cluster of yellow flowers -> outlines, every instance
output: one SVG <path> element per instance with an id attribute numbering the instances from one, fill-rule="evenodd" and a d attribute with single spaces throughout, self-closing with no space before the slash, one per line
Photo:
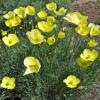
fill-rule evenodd
<path id="1" fill-rule="evenodd" d="M 49 33 L 53 31 L 56 27 L 57 26 L 56 23 L 56 18 L 54 16 L 50 15 L 45 11 L 47 10 L 43 10 L 39 11 L 36 15 L 35 12 L 35 8 L 32 6 L 29 6 L 25 7 L 21 7 L 17 8 L 13 11 L 9 11 L 8 13 L 3 16 L 6 20 L 5 22 L 6 26 L 8 26 L 10 28 L 17 26 L 20 24 L 21 24 L 21 19 L 27 18 L 26 17 L 26 15 L 34 16 L 37 15 L 36 17 L 38 17 L 40 21 L 36 23 L 36 28 L 31 30 L 31 31 L 26 32 L 26 34 L 31 43 L 35 45 L 38 44 L 40 44 L 47 41 L 48 46 L 49 45 L 53 45 L 56 41 L 55 35 L 48 37 L 46 41 L 46 39 L 44 35 L 42 34 L 45 33 Z M 18 41 L 19 43 L 19 40 L 16 34 L 12 33 L 7 36 L 7 32 L 6 31 L 2 31 L 2 33 L 1 33 L 3 37 L 2 39 L 5 45 L 9 47 L 15 45 Z M 57 4 L 53 2 L 52 3 L 48 3 L 46 6 L 48 10 L 55 14 L 57 16 L 62 16 L 66 13 L 66 9 L 63 8 L 65 7 L 60 8 L 57 12 Z M 59 39 L 63 39 L 65 36 L 65 32 L 61 30 L 60 32 L 59 30 L 58 37 Z"/>
<path id="2" fill-rule="evenodd" d="M 9 11 L 8 13 L 3 16 L 6 20 L 5 23 L 7 27 L 11 28 L 17 26 L 21 24 L 21 19 L 25 18 L 27 14 L 28 15 L 34 16 L 35 14 L 35 10 L 33 6 L 28 6 L 25 8 L 26 7 L 21 7 L 17 8 L 13 11 Z"/>
<path id="3" fill-rule="evenodd" d="M 37 13 L 37 17 L 39 18 L 39 22 L 37 22 L 36 27 L 33 29 L 27 32 L 26 33 L 27 36 L 30 42 L 34 45 L 40 44 L 44 42 L 45 42 L 49 45 L 53 45 L 56 41 L 55 35 L 53 35 L 49 37 L 44 36 L 44 33 L 50 33 L 57 27 L 56 22 L 56 17 L 49 15 L 46 11 L 46 10 L 41 10 L 41 11 Z M 77 33 L 83 36 L 85 36 L 89 34 L 89 32 L 91 37 L 96 36 L 100 34 L 100 26 L 95 24 L 91 23 L 88 25 L 87 26 L 88 22 L 87 21 L 88 17 L 86 16 L 81 15 L 79 12 L 71 12 L 73 13 L 68 13 L 64 19 L 71 23 L 72 23 L 78 26 L 75 29 Z M 3 16 L 6 19 L 5 24 L 10 28 L 17 26 L 21 23 L 21 19 L 25 18 L 27 14 L 28 15 L 34 16 L 35 14 L 35 8 L 32 6 L 27 6 L 26 8 L 24 7 L 20 7 L 14 10 L 9 12 Z M 81 53 L 79 58 L 77 60 L 78 65 L 82 67 L 86 67 L 90 65 L 91 63 L 91 62 L 95 61 L 99 54 L 98 51 L 89 49 L 84 49 L 83 53 Z M 25 58 L 23 63 L 26 67 L 26 70 L 24 74 L 25 75 L 33 73 L 37 73 L 39 72 L 41 68 L 41 64 L 39 60 L 36 58 L 32 56 L 29 56 Z M 14 45 L 20 41 L 15 33 L 10 33 L 7 37 L 7 33 L 6 31 L 2 31 L 3 38 L 2 39 L 5 45 L 9 47 Z M 54 2 L 53 2 L 46 4 L 46 9 L 53 13 L 57 16 L 64 16 L 66 12 L 66 9 L 63 7 L 62 7 L 58 9 L 57 4 Z M 63 80 L 63 82 L 68 86 L 66 87 L 72 88 L 76 88 L 80 82 L 80 79 L 74 75 L 69 75 L 68 77 Z M 14 89 L 15 87 L 15 78 L 11 78 L 6 76 L 6 77 L 3 78 L 0 87 L 10 89 Z M 58 39 L 62 39 L 65 38 L 65 32 L 61 30 L 57 33 L 58 38 L 57 36 Z M 90 47 L 94 47 L 98 45 L 98 43 L 93 39 L 91 39 L 88 43 L 88 44 Z"/>
<path id="4" fill-rule="evenodd" d="M 86 67 L 85 68 L 89 66 L 91 62 L 95 61 L 98 56 L 98 51 L 94 50 L 86 49 L 85 48 L 82 54 L 79 55 L 81 56 L 77 59 L 77 63 L 82 67 Z"/>
<path id="5" fill-rule="evenodd" d="M 21 24 L 22 20 L 24 21 L 24 20 L 27 16 L 28 15 L 33 16 L 37 15 L 37 17 L 39 20 L 39 22 L 37 22 L 36 28 L 34 28 L 31 30 L 27 32 L 26 31 L 26 35 L 31 43 L 34 45 L 44 43 L 42 42 L 47 42 L 48 45 L 52 45 L 56 42 L 55 35 L 49 37 L 48 36 L 46 41 L 46 35 L 45 37 L 43 33 L 49 33 L 53 31 L 56 27 L 56 18 L 54 16 L 50 15 L 45 11 L 47 10 L 43 10 L 39 11 L 36 15 L 35 12 L 35 8 L 32 6 L 28 6 L 26 7 L 21 7 L 17 8 L 12 11 L 10 11 L 2 17 L 5 19 L 5 25 L 10 28 L 16 27 L 17 26 Z M 24 74 L 25 75 L 33 73 L 38 73 L 40 71 L 41 65 L 40 61 L 34 57 L 33 56 L 29 56 L 25 58 L 23 63 L 26 67 L 26 70 Z M 16 45 L 20 41 L 16 33 L 10 33 L 6 31 L 2 31 L 1 33 L 2 37 L 2 40 L 5 45 L 9 47 Z M 57 16 L 62 16 L 66 13 L 66 9 L 63 8 L 65 7 L 63 7 L 58 10 L 57 9 L 57 4 L 53 2 L 52 3 L 48 3 L 46 6 L 46 8 Z M 0 86 L 0 87 L 8 89 L 14 89 L 15 87 L 15 77 L 11 78 L 7 76 L 5 76 L 2 80 L 2 82 Z M 58 38 L 61 39 L 65 38 L 65 32 L 62 30 L 61 29 L 58 33 Z"/>
<path id="6" fill-rule="evenodd" d="M 95 36 L 100 35 L 100 25 L 96 25 L 93 23 L 89 23 L 88 25 L 88 21 L 86 20 L 88 20 L 88 16 L 84 16 L 82 15 L 78 12 L 70 12 L 72 13 L 68 13 L 66 16 L 65 18 L 64 16 L 64 19 L 71 23 L 76 24 L 74 25 L 78 25 L 77 26 L 75 29 L 77 33 L 83 36 L 85 36 L 89 34 L 89 32 L 91 37 Z"/>
<path id="7" fill-rule="evenodd" d="M 90 38 L 93 38 L 89 40 L 87 44 L 88 44 L 88 46 L 92 48 L 98 45 L 98 42 L 94 40 L 94 36 L 100 35 L 100 25 L 96 25 L 93 23 L 89 23 L 88 25 L 88 21 L 86 20 L 88 20 L 88 16 L 84 16 L 82 15 L 78 12 L 70 12 L 72 13 L 68 13 L 64 19 L 71 23 L 75 24 L 76 26 L 75 31 L 79 34 L 83 36 L 91 35 L 90 36 Z M 88 68 L 86 67 L 90 66 L 90 64 L 94 61 L 95 61 L 99 54 L 98 51 L 97 51 L 93 49 L 94 50 L 88 49 L 84 49 L 83 53 L 80 54 L 80 56 L 77 60 L 78 65 L 84 68 Z"/>

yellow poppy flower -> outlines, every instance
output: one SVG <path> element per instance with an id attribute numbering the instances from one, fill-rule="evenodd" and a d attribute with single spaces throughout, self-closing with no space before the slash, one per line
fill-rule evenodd
<path id="1" fill-rule="evenodd" d="M 57 11 L 55 11 L 55 14 L 58 16 L 63 16 L 66 12 L 67 10 L 63 7 L 61 8 Z"/>
<path id="2" fill-rule="evenodd" d="M 48 16 L 47 18 L 47 22 L 49 22 L 54 23 L 56 20 L 54 16 Z"/>
<path id="3" fill-rule="evenodd" d="M 65 33 L 61 31 L 58 33 L 58 38 L 61 39 L 65 38 Z"/>
<path id="4" fill-rule="evenodd" d="M 46 19 L 48 14 L 47 14 L 45 10 L 42 10 L 38 13 L 37 14 L 40 19 Z"/>
<path id="5" fill-rule="evenodd" d="M 11 21 L 12 26 L 15 27 L 13 26 L 17 26 L 21 23 L 21 19 L 17 16 L 15 17 L 14 17 Z"/>
<path id="6" fill-rule="evenodd" d="M 40 21 L 42 22 L 38 22 L 38 27 L 41 31 L 45 32 L 49 32 L 53 31 L 54 27 L 55 29 L 55 24 L 51 23 L 52 22 Z"/>
<path id="7" fill-rule="evenodd" d="M 10 28 L 13 27 L 17 26 L 21 23 L 21 19 L 17 16 L 16 16 L 12 19 L 8 19 L 10 20 L 5 21 L 6 26 Z"/>
<path id="8" fill-rule="evenodd" d="M 47 41 L 48 45 L 53 45 L 55 42 L 55 38 L 56 37 L 52 36 L 48 38 Z"/>
<path id="9" fill-rule="evenodd" d="M 86 67 L 90 66 L 90 62 L 83 59 L 79 57 L 77 60 L 77 64 L 81 67 L 84 68 L 88 68 Z"/>
<path id="10" fill-rule="evenodd" d="M 24 75 L 30 74 L 33 73 L 38 73 L 40 71 L 41 65 L 38 59 L 34 58 L 36 57 L 28 56 L 30 57 L 26 57 L 24 60 L 24 65 L 27 67 L 25 72 Z"/>
<path id="11" fill-rule="evenodd" d="M 98 56 L 99 55 L 98 51 L 94 50 L 86 49 L 85 48 L 83 52 L 80 56 L 81 58 L 86 61 L 95 61 L 95 60 Z"/>
<path id="12" fill-rule="evenodd" d="M 51 2 L 51 3 L 46 4 L 46 8 L 49 10 L 54 12 L 54 10 L 55 12 L 57 8 L 57 4 L 55 2 Z"/>
<path id="13" fill-rule="evenodd" d="M 100 35 L 100 25 L 95 25 L 94 23 L 90 23 L 89 25 L 90 31 L 90 36 L 95 36 Z"/>
<path id="14" fill-rule="evenodd" d="M 29 15 L 33 15 L 31 16 L 35 15 L 35 8 L 32 6 L 27 6 L 25 9 L 25 13 Z"/>
<path id="15" fill-rule="evenodd" d="M 7 35 L 7 31 L 3 31 L 2 29 L 1 35 L 3 36 Z"/>
<path id="16" fill-rule="evenodd" d="M 64 19 L 71 23 L 76 24 L 74 25 L 87 24 L 87 22 L 88 16 L 84 16 L 82 15 L 78 12 L 70 12 L 72 13 L 68 13 L 66 16 L 65 18 L 64 16 Z"/>
<path id="17" fill-rule="evenodd" d="M 9 47 L 14 45 L 19 42 L 19 40 L 17 36 L 15 35 L 17 34 L 9 34 L 8 36 L 4 36 L 2 39 L 5 45 Z"/>
<path id="18" fill-rule="evenodd" d="M 13 11 L 10 11 L 2 17 L 6 18 L 4 19 L 11 19 L 15 17 L 15 15 Z"/>
<path id="19" fill-rule="evenodd" d="M 98 45 L 98 41 L 97 43 L 94 39 L 91 39 L 88 43 L 88 44 L 90 47 L 94 47 Z"/>
<path id="20" fill-rule="evenodd" d="M 38 44 L 42 44 L 40 43 L 44 42 L 44 37 L 38 29 L 34 29 L 31 31 L 26 33 L 27 36 L 31 43 L 35 44 L 33 45 Z"/>
<path id="21" fill-rule="evenodd" d="M 77 27 L 75 29 L 76 32 L 81 35 L 84 36 L 88 35 L 90 31 L 90 28 L 88 27 L 86 26 L 88 25 L 82 24 Z"/>
<path id="22" fill-rule="evenodd" d="M 7 20 L 6 22 L 5 20 L 5 25 L 10 28 L 13 27 L 11 21 L 12 20 Z"/>
<path id="23" fill-rule="evenodd" d="M 66 87 L 72 88 L 76 88 L 79 83 L 80 83 L 80 79 L 78 78 L 74 75 L 70 75 L 65 79 L 62 81 L 68 86 Z"/>
<path id="24" fill-rule="evenodd" d="M 26 8 L 24 7 L 18 7 L 20 8 L 16 8 L 14 11 L 15 15 L 16 13 L 18 17 L 19 16 L 21 18 L 25 18 L 26 16 L 26 12 L 25 14 Z"/>
<path id="25" fill-rule="evenodd" d="M 15 78 L 11 78 L 6 76 L 2 79 L 2 82 L 0 86 L 1 87 L 7 89 L 14 89 L 16 85 L 15 84 Z"/>

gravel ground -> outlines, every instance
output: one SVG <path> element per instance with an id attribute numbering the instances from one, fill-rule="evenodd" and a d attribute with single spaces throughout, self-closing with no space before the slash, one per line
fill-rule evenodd
<path id="1" fill-rule="evenodd" d="M 86 90 L 86 94 L 78 99 L 79 100 L 100 100 L 100 82 L 97 82 L 95 83 Z"/>

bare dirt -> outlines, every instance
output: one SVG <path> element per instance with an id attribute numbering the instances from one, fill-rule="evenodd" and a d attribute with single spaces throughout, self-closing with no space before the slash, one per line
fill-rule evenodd
<path id="1" fill-rule="evenodd" d="M 99 24 L 100 24 L 100 1 L 94 0 L 77 0 L 73 3 L 72 4 L 70 7 L 70 10 L 73 11 L 78 11 L 85 15 L 89 16 L 89 22 L 93 22 Z"/>
<path id="2" fill-rule="evenodd" d="M 100 82 L 97 82 L 95 83 L 86 90 L 86 94 L 85 95 L 78 98 L 77 100 L 100 100 Z"/>

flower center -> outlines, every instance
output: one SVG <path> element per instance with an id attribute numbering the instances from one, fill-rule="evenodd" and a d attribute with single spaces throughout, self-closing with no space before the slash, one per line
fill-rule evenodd
<path id="1" fill-rule="evenodd" d="M 9 86 L 9 82 L 8 83 L 7 81 L 6 86 Z"/>
<path id="2" fill-rule="evenodd" d="M 74 83 L 71 81 L 67 84 L 72 85 Z"/>
<path id="3" fill-rule="evenodd" d="M 37 71 L 38 69 L 38 65 L 36 64 L 32 65 L 30 65 L 30 69 L 33 71 Z"/>
<path id="4" fill-rule="evenodd" d="M 10 45 L 12 42 L 12 40 L 10 40 L 9 43 Z"/>
<path id="5" fill-rule="evenodd" d="M 86 56 L 86 59 L 89 59 L 90 57 L 90 55 Z"/>

